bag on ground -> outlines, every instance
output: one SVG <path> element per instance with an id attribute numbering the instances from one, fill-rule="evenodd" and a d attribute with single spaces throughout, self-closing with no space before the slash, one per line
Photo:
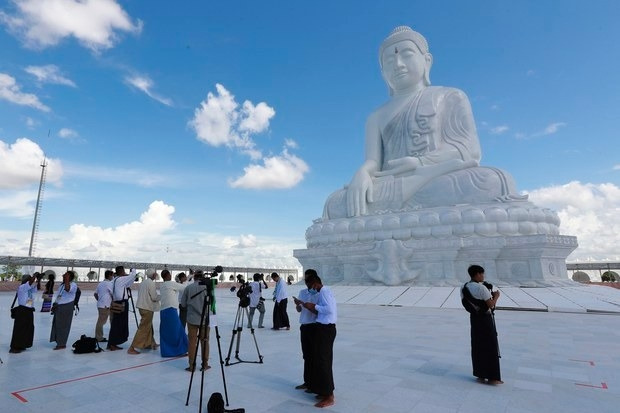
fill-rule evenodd
<path id="1" fill-rule="evenodd" d="M 100 347 L 98 341 L 93 337 L 89 337 L 85 335 L 82 335 L 79 340 L 78 340 L 72 344 L 74 354 L 98 353 L 104 351 Z"/>

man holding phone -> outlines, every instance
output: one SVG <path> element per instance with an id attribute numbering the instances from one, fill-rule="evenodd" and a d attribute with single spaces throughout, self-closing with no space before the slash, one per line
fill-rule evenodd
<path id="1" fill-rule="evenodd" d="M 312 388 L 311 383 L 312 379 L 314 339 L 313 335 L 314 325 L 316 322 L 317 315 L 302 305 L 306 302 L 316 304 L 318 297 L 317 292 L 310 292 L 310 287 L 300 290 L 299 298 L 293 297 L 297 312 L 301 314 L 299 315 L 300 331 L 300 337 L 302 354 L 304 361 L 304 367 L 303 374 L 304 382 L 294 388 L 307 390 Z"/>
<path id="2" fill-rule="evenodd" d="M 303 302 L 302 306 L 318 316 L 313 328 L 312 372 L 310 376 L 310 391 L 316 393 L 319 400 L 314 406 L 322 408 L 335 404 L 334 393 L 334 385 L 332 365 L 333 361 L 333 345 L 336 335 L 337 309 L 335 297 L 329 288 L 323 285 L 315 269 L 309 269 L 304 272 L 306 286 L 312 294 L 316 292 L 317 298 L 316 304 L 311 302 Z"/>

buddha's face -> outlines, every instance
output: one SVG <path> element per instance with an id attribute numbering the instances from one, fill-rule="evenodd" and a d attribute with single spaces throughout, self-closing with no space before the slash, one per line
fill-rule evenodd
<path id="1" fill-rule="evenodd" d="M 423 84 L 425 72 L 430 69 L 431 58 L 429 54 L 422 54 L 414 42 L 407 40 L 402 40 L 385 49 L 382 56 L 382 73 L 385 80 L 392 89 L 397 92 L 407 90 Z"/>

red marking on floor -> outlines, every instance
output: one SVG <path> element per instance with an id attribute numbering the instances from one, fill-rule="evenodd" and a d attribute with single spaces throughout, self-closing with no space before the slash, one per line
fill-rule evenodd
<path id="1" fill-rule="evenodd" d="M 11 393 L 11 394 L 19 400 L 24 403 L 28 402 L 28 400 L 21 396 L 20 393 L 46 388 L 68 383 L 111 374 L 143 367 L 155 364 L 163 363 L 186 357 L 184 356 L 179 356 L 160 361 L 153 362 L 114 370 L 110 371 L 72 379 L 65 380 L 35 387 L 16 391 Z"/>
<path id="2" fill-rule="evenodd" d="M 593 361 L 583 360 L 569 359 L 570 361 L 583 362 L 588 363 L 592 366 L 595 366 L 595 363 Z"/>
<path id="3" fill-rule="evenodd" d="M 608 387 L 606 383 L 605 382 L 601 382 L 601 386 L 590 385 L 590 384 L 575 383 L 575 385 L 587 387 L 604 389 L 608 389 Z"/>

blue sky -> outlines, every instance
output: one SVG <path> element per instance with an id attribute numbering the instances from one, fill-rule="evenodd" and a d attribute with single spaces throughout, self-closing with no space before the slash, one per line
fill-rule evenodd
<path id="1" fill-rule="evenodd" d="M 378 46 L 396 25 L 409 25 L 427 37 L 433 57 L 432 84 L 462 88 L 471 100 L 483 152 L 482 164 L 506 169 L 535 203 L 555 209 L 562 219 L 561 233 L 579 236 L 580 247 L 569 260 L 619 259 L 620 205 L 620 160 L 617 133 L 620 118 L 619 2 L 456 1 L 317 2 L 184 2 L 96 0 L 0 0 L 0 255 L 27 255 L 42 155 L 50 159 L 35 256 L 149 260 L 231 266 L 298 266 L 291 249 L 305 247 L 304 231 L 321 213 L 326 196 L 348 182 L 363 159 L 364 119 L 389 97 L 378 66 Z"/>

